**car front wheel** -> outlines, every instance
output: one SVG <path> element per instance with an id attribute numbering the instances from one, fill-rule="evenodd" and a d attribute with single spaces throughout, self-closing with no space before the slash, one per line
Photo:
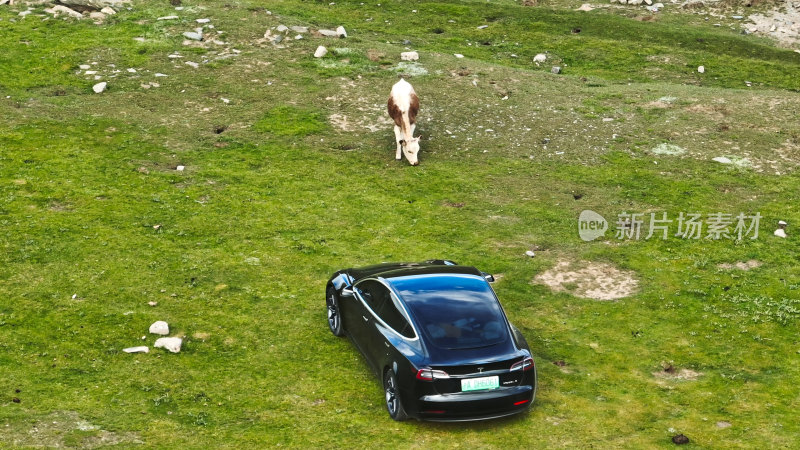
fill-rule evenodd
<path id="1" fill-rule="evenodd" d="M 326 293 L 326 304 L 328 324 L 331 332 L 336 336 L 343 336 L 344 332 L 342 322 L 341 312 L 339 304 L 339 297 L 336 289 L 332 286 L 328 286 Z"/>
<path id="2" fill-rule="evenodd" d="M 384 385 L 386 406 L 391 418 L 397 421 L 402 421 L 407 419 L 407 416 L 403 408 L 399 392 L 396 375 L 392 369 L 388 369 L 384 377 Z"/>

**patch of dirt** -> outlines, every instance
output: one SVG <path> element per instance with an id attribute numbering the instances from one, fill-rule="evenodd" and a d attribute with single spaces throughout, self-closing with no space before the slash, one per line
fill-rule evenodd
<path id="1" fill-rule="evenodd" d="M 126 432 L 115 432 L 107 431 L 81 418 L 76 411 L 55 411 L 32 421 L 29 425 L 4 427 L 3 442 L 12 446 L 23 447 L 45 447 L 60 448 L 65 447 L 96 448 L 124 444 L 145 444 L 139 438 L 138 433 Z M 81 437 L 80 443 L 66 442 L 67 437 L 72 438 Z M 75 432 L 83 432 L 76 436 Z"/>
<path id="2" fill-rule="evenodd" d="M 753 23 L 746 25 L 747 30 L 752 33 L 760 34 L 769 36 L 776 40 L 783 46 L 797 48 L 800 46 L 800 3 L 788 2 L 780 2 L 781 6 L 775 8 L 762 14 L 752 14 L 746 19 Z"/>
<path id="3" fill-rule="evenodd" d="M 330 115 L 329 119 L 331 123 L 334 127 L 338 128 L 343 131 L 349 132 L 353 131 L 353 126 L 348 122 L 348 117 L 342 114 L 337 113 Z"/>
<path id="4" fill-rule="evenodd" d="M 677 369 L 671 364 L 662 364 L 662 370 L 651 373 L 655 378 L 669 380 L 695 381 L 704 374 L 690 369 Z"/>
<path id="5" fill-rule="evenodd" d="M 745 262 L 727 263 L 723 263 L 716 266 L 721 269 L 730 270 L 735 268 L 741 270 L 746 271 L 755 268 L 760 267 L 763 263 L 757 260 L 752 259 Z"/>
<path id="6" fill-rule="evenodd" d="M 542 284 L 548 286 L 555 292 L 565 292 L 578 297 L 599 300 L 614 300 L 626 297 L 635 293 L 639 283 L 633 272 L 621 270 L 609 264 L 583 261 L 575 262 L 561 260 L 552 268 L 536 276 L 533 281 L 536 284 Z"/>

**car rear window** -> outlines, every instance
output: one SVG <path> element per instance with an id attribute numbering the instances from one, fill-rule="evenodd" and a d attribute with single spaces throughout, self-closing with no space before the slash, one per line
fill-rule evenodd
<path id="1" fill-rule="evenodd" d="M 508 331 L 500 305 L 486 281 L 475 276 L 450 274 L 445 275 L 437 274 L 392 278 L 391 283 L 409 308 L 423 334 L 436 346 L 449 349 L 462 349 L 488 346 L 504 341 L 508 336 Z"/>

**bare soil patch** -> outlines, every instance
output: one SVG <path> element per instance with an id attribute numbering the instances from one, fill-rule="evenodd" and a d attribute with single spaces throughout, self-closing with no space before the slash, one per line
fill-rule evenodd
<path id="1" fill-rule="evenodd" d="M 734 268 L 745 271 L 755 268 L 760 267 L 763 263 L 757 260 L 752 259 L 745 262 L 727 263 L 723 263 L 716 266 L 721 269 L 728 270 L 734 269 Z"/>
<path id="2" fill-rule="evenodd" d="M 584 261 L 578 262 L 572 262 L 560 259 L 554 267 L 536 276 L 533 281 L 536 284 L 542 284 L 548 286 L 555 292 L 566 292 L 578 297 L 599 300 L 614 300 L 626 297 L 635 293 L 638 288 L 638 282 L 633 272 L 621 270 L 610 264 Z"/>

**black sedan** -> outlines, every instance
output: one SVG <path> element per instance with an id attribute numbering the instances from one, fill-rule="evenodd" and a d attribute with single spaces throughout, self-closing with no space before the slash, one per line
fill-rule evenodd
<path id="1" fill-rule="evenodd" d="M 338 271 L 328 281 L 326 293 L 327 317 L 330 330 L 336 336 L 348 335 L 383 382 L 386 406 L 391 417 L 397 421 L 411 417 L 424 420 L 455 421 L 490 419 L 527 411 L 534 399 L 537 385 L 536 369 L 528 344 L 521 334 L 509 321 L 488 282 L 494 279 L 473 267 L 461 266 L 446 260 L 432 260 L 419 263 L 390 263 Z"/>

